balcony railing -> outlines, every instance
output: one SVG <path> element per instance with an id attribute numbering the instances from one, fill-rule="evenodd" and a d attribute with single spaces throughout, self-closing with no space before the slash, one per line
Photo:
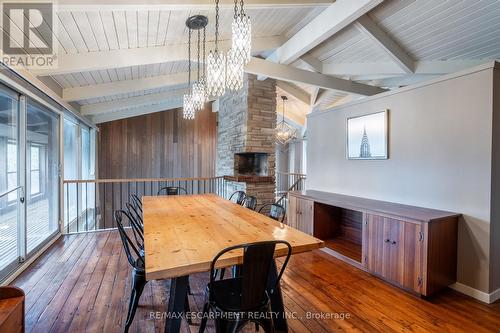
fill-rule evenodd
<path id="1" fill-rule="evenodd" d="M 286 210 L 288 205 L 288 193 L 291 191 L 299 191 L 305 189 L 306 175 L 297 173 L 282 173 L 278 172 L 276 176 L 277 189 L 276 194 L 276 203 L 281 204 Z"/>
<path id="2" fill-rule="evenodd" d="M 292 190 L 304 190 L 305 186 L 306 175 L 299 173 L 290 173 L 276 172 L 276 196 L 279 198 L 288 192 Z"/>
<path id="3" fill-rule="evenodd" d="M 172 186 L 184 187 L 188 194 L 198 194 L 213 193 L 228 199 L 230 194 L 224 177 L 207 177 L 205 178 L 185 178 L 163 179 L 152 178 L 138 179 L 109 179 L 87 180 L 64 180 L 64 200 L 63 233 L 76 233 L 117 228 L 112 214 L 116 210 L 125 208 L 125 204 L 131 201 L 131 195 L 135 193 L 138 197 L 156 195 L 161 188 Z M 305 183 L 305 175 L 296 173 L 276 173 L 276 201 L 286 207 L 287 203 L 286 196 L 288 191 L 304 189 Z"/>
<path id="4" fill-rule="evenodd" d="M 225 181 L 223 177 L 203 178 L 148 179 L 110 179 L 88 180 L 64 180 L 64 233 L 74 233 L 109 229 L 117 227 L 113 218 L 113 212 L 118 209 L 124 209 L 126 203 L 131 201 L 131 195 L 134 194 L 140 197 L 152 195 L 156 195 L 161 188 L 169 186 L 176 186 L 184 188 L 188 194 L 197 194 L 214 193 L 228 199 Z"/>

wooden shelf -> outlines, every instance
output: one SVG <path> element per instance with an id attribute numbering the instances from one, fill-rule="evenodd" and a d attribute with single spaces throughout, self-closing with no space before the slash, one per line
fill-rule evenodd
<path id="1" fill-rule="evenodd" d="M 358 244 L 342 236 L 340 236 L 333 238 L 324 240 L 326 247 L 337 252 L 338 253 L 343 255 L 360 263 L 362 262 L 362 248 L 361 244 Z"/>

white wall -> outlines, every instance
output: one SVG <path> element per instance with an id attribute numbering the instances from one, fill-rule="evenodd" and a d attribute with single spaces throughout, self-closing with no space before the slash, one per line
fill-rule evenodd
<path id="1" fill-rule="evenodd" d="M 489 291 L 490 212 L 492 141 L 493 63 L 470 72 L 453 75 L 427 83 L 401 89 L 372 97 L 331 110 L 311 114 L 308 119 L 308 188 L 457 212 L 465 215 L 459 226 L 458 275 L 459 282 L 485 292 Z M 389 153 L 391 157 L 387 160 L 367 161 L 346 159 L 346 117 L 376 112 L 389 108 Z"/>

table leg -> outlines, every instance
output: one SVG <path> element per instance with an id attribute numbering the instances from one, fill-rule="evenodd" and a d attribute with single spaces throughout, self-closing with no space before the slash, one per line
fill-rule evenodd
<path id="1" fill-rule="evenodd" d="M 288 332 L 288 327 L 285 312 L 283 298 L 281 290 L 279 283 L 277 287 L 270 295 L 271 303 L 271 309 L 273 313 L 277 314 L 277 318 L 273 318 L 276 331 Z M 278 274 L 278 273 L 275 261 L 273 259 L 271 266 L 271 270 L 269 275 L 268 286 L 267 285 L 268 290 L 274 287 Z"/>
<path id="2" fill-rule="evenodd" d="M 182 318 L 181 314 L 184 313 L 184 308 L 188 290 L 188 282 L 189 276 L 182 276 L 180 277 L 176 277 L 171 280 L 170 292 L 168 306 L 168 316 L 166 317 L 165 328 L 165 333 L 177 333 L 180 331 L 180 327 Z"/>

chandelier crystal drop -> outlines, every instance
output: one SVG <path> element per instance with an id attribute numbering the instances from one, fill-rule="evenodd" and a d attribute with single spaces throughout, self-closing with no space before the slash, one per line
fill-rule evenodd
<path id="1" fill-rule="evenodd" d="M 280 121 L 276 127 L 276 139 L 279 144 L 284 145 L 288 144 L 292 140 L 296 139 L 297 135 L 297 129 L 286 122 L 285 117 L 285 102 L 288 98 L 285 96 L 281 96 L 281 97 L 283 101 L 283 116 L 281 121 Z"/>
<path id="2" fill-rule="evenodd" d="M 216 50 L 210 52 L 207 58 L 207 85 L 211 96 L 218 97 L 224 95 L 226 88 L 226 63 L 224 54 L 220 53 Z"/>
<path id="3" fill-rule="evenodd" d="M 237 13 L 236 0 L 235 2 L 235 14 L 233 18 L 232 27 L 232 48 L 235 52 L 240 61 L 245 65 L 250 61 L 251 57 L 251 22 L 249 17 L 244 13 L 243 6 L 243 1 L 241 1 L 241 9 L 239 13 Z"/>
<path id="4" fill-rule="evenodd" d="M 240 90 L 243 86 L 244 72 L 244 67 L 243 63 L 237 53 L 234 49 L 230 49 L 227 54 L 227 77 L 226 84 L 228 89 L 232 91 L 236 91 Z"/>

